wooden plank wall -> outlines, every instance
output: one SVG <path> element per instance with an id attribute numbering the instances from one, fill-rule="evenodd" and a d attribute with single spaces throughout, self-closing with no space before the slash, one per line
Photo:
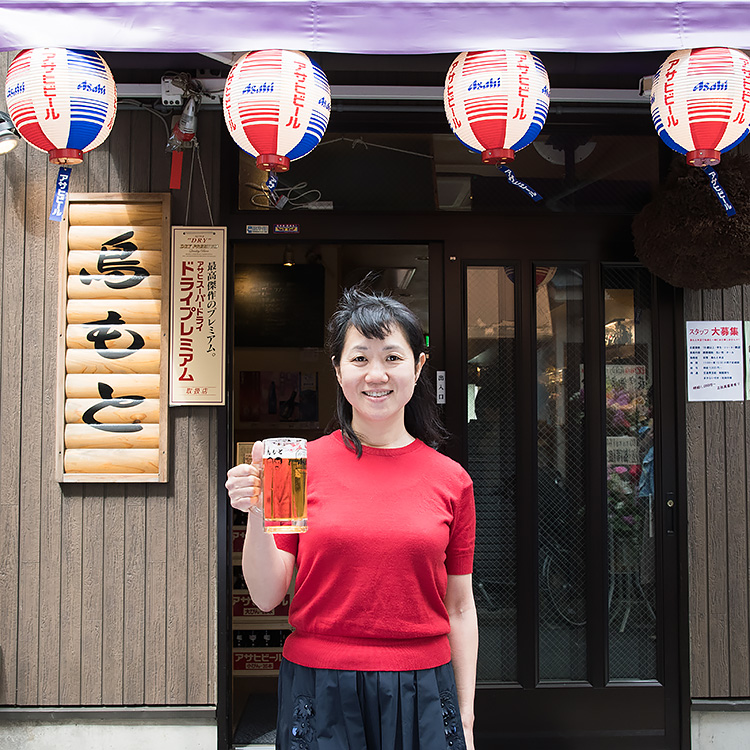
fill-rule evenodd
<path id="1" fill-rule="evenodd" d="M 748 542 L 750 535 L 750 411 L 746 402 L 688 402 L 687 409 L 688 522 L 689 543 L 691 694 L 693 698 L 747 698 L 750 694 L 750 586 Z M 725 290 L 685 291 L 685 320 L 750 320 L 750 286 L 740 286 Z"/>
<path id="2" fill-rule="evenodd" d="M 59 485 L 54 478 L 58 224 L 48 221 L 56 171 L 43 153 L 23 144 L 0 160 L 0 493 L 0 704 L 24 706 L 213 705 L 216 701 L 216 600 L 217 412 L 212 407 L 170 408 L 170 482 L 162 485 L 130 484 Z M 72 192 L 168 192 L 170 159 L 164 152 L 168 132 L 161 120 L 149 112 L 120 110 L 111 137 L 72 171 Z M 205 111 L 199 117 L 202 162 L 215 220 L 218 210 L 221 111 Z M 188 223 L 210 224 L 199 171 L 196 164 Z M 180 191 L 173 191 L 173 223 L 185 223 L 187 172 Z M 4 80 L 11 53 L 0 53 L 0 77 Z"/>

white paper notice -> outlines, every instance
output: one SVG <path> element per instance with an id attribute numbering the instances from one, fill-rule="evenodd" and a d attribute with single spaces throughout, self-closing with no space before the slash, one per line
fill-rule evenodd
<path id="1" fill-rule="evenodd" d="M 744 380 L 744 366 L 743 325 L 742 321 L 688 321 L 686 325 L 687 339 L 688 401 L 740 401 L 745 399 Z"/>
<path id="2" fill-rule="evenodd" d="M 170 405 L 223 405 L 225 400 L 225 337 L 224 330 L 225 308 L 224 261 L 226 254 L 226 227 L 172 227 L 172 269 L 170 371 Z"/>

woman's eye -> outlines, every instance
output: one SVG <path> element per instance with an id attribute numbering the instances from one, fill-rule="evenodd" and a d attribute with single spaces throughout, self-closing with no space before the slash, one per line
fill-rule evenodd
<path id="1" fill-rule="evenodd" d="M 402 357 L 398 355 L 392 354 L 387 357 L 387 361 L 401 361 Z"/>

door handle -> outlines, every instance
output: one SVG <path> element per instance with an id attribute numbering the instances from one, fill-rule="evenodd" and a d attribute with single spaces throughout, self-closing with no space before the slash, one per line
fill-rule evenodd
<path id="1" fill-rule="evenodd" d="M 676 532 L 676 509 L 675 492 L 668 492 L 666 495 L 665 522 L 665 530 L 667 535 L 674 535 Z"/>

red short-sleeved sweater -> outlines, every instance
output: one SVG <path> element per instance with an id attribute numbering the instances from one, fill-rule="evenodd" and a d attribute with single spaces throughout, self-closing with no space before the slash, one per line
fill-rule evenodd
<path id="1" fill-rule="evenodd" d="M 460 465 L 417 440 L 400 449 L 378 449 L 365 447 L 359 460 L 338 432 L 308 443 L 308 531 L 300 535 L 275 535 L 278 548 L 296 554 L 297 574 L 289 620 L 296 630 L 285 642 L 284 655 L 289 661 L 309 667 L 360 670 L 404 670 L 432 668 L 450 661 L 449 621 L 444 602 L 448 574 L 466 574 L 472 572 L 475 526 L 473 489 L 470 477 Z"/>

